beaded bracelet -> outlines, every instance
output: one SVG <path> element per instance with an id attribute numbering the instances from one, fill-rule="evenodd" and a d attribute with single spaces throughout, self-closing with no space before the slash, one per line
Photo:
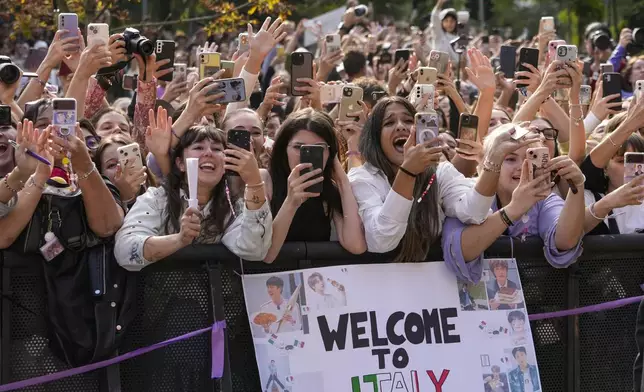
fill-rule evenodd
<path id="1" fill-rule="evenodd" d="M 21 184 L 21 188 L 19 189 L 15 189 L 9 185 L 8 179 L 11 173 L 9 175 L 5 176 L 2 182 L 4 186 L 5 187 L 10 191 L 15 194 L 17 194 L 22 188 L 22 181 Z"/>

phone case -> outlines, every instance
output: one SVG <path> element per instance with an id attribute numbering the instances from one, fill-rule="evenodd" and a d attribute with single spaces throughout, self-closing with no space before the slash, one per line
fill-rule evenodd
<path id="1" fill-rule="evenodd" d="M 303 175 L 313 170 L 318 169 L 323 169 L 323 161 L 324 147 L 316 145 L 303 145 L 300 149 L 300 163 L 311 163 L 313 168 L 307 169 L 302 169 L 300 175 Z M 323 183 L 321 182 L 311 186 L 306 189 L 306 192 L 317 193 L 322 193 L 323 189 Z M 312 179 L 322 176 L 322 172 L 320 174 L 313 177 Z"/>
<path id="2" fill-rule="evenodd" d="M 636 99 L 638 103 L 639 102 L 644 94 L 643 95 L 644 89 L 644 80 L 638 80 L 635 85 L 634 94 Z"/>
<path id="3" fill-rule="evenodd" d="M 611 100 L 610 103 L 618 102 L 622 102 L 621 95 L 621 75 L 618 73 L 607 73 L 602 75 L 603 91 L 603 95 L 604 97 L 615 94 L 620 94 L 620 97 Z"/>
<path id="4" fill-rule="evenodd" d="M 342 97 L 342 93 L 343 85 L 339 84 L 329 85 L 325 83 L 320 90 L 321 102 L 325 104 L 330 103 L 335 103 L 340 102 Z"/>
<path id="5" fill-rule="evenodd" d="M 420 67 L 419 69 L 417 81 L 418 84 L 435 84 L 437 79 L 438 72 L 436 68 L 430 67 Z"/>
<path id="6" fill-rule="evenodd" d="M 140 170 L 143 166 L 143 160 L 140 149 L 138 143 L 133 143 L 128 145 L 117 148 L 117 151 L 121 168 L 129 167 L 135 170 Z"/>
<path id="7" fill-rule="evenodd" d="M 251 135 L 249 131 L 242 129 L 232 129 L 227 132 L 227 145 L 234 145 L 240 148 L 250 151 L 251 147 Z M 236 171 L 226 170 L 226 175 L 231 176 L 240 176 Z"/>
<path id="8" fill-rule="evenodd" d="M 407 49 L 399 49 L 395 51 L 394 60 L 394 65 L 397 65 L 400 59 L 402 59 L 406 62 L 408 62 L 410 58 L 411 54 L 411 50 Z M 407 66 L 405 67 L 408 67 L 408 63 Z"/>
<path id="9" fill-rule="evenodd" d="M 327 53 L 330 53 L 335 52 L 341 50 L 341 38 L 339 34 L 329 34 L 325 36 L 326 47 Z"/>
<path id="10" fill-rule="evenodd" d="M 601 64 L 600 67 L 600 71 L 603 75 L 603 73 L 607 73 L 614 72 L 614 68 L 613 64 L 607 63 L 605 64 Z"/>
<path id="11" fill-rule="evenodd" d="M 552 40 L 554 41 L 549 41 L 548 48 L 548 53 L 551 60 L 552 62 L 556 59 L 557 50 L 558 46 L 567 44 L 566 43 L 566 41 L 562 40 Z"/>
<path id="12" fill-rule="evenodd" d="M 72 98 L 56 98 L 52 100 L 53 111 L 52 118 L 52 124 L 57 134 L 62 137 L 67 137 L 75 132 L 75 127 L 77 119 L 76 106 L 76 100 Z"/>
<path id="13" fill-rule="evenodd" d="M 246 100 L 246 96 L 245 85 L 244 79 L 240 78 L 233 78 L 231 79 L 221 79 L 216 81 L 220 86 L 220 87 L 208 93 L 207 95 L 214 95 L 220 93 L 221 91 L 225 92 L 225 96 L 221 98 L 214 100 L 213 102 L 221 104 L 236 102 L 242 102 Z"/>
<path id="14" fill-rule="evenodd" d="M 93 23 L 88 25 L 87 30 L 87 46 L 91 47 L 99 45 L 108 45 L 109 41 L 109 26 L 104 23 Z"/>
<path id="15" fill-rule="evenodd" d="M 358 104 L 358 102 L 363 100 L 363 89 L 359 87 L 355 86 L 344 86 L 342 90 L 342 95 L 340 103 L 339 114 L 339 120 L 342 121 L 354 120 L 354 118 L 348 116 L 348 114 L 357 112 L 363 109 Z"/>
<path id="16" fill-rule="evenodd" d="M 174 41 L 162 40 L 158 40 L 155 45 L 155 49 L 156 61 L 158 62 L 162 60 L 169 59 L 171 62 L 159 68 L 159 70 L 164 70 L 170 68 L 174 66 L 175 50 L 176 45 Z M 159 77 L 159 81 L 160 80 L 168 82 L 172 81 L 173 77 L 172 73 Z"/>
<path id="17" fill-rule="evenodd" d="M 238 37 L 239 41 L 239 49 L 240 53 L 246 52 L 250 50 L 249 36 L 248 33 L 240 33 Z"/>
<path id="18" fill-rule="evenodd" d="M 554 17 L 542 17 L 540 26 L 542 32 L 547 32 L 556 30 L 555 29 L 555 24 Z"/>
<path id="19" fill-rule="evenodd" d="M 438 137 L 439 129 L 439 123 L 438 114 L 434 112 L 435 113 L 416 113 L 415 117 L 416 133 L 416 144 L 423 144 L 426 142 L 433 140 Z"/>
<path id="20" fill-rule="evenodd" d="M 295 52 L 291 55 L 290 68 L 291 79 L 290 88 L 290 96 L 303 96 L 307 94 L 304 92 L 295 91 L 294 87 L 303 87 L 308 85 L 296 81 L 299 78 L 306 78 L 313 79 L 313 55 L 309 52 Z"/>
<path id="21" fill-rule="evenodd" d="M 587 85 L 582 85 L 580 88 L 580 104 L 585 105 L 589 105 L 592 97 L 592 90 L 591 86 Z"/>
<path id="22" fill-rule="evenodd" d="M 514 78 L 514 75 L 516 67 L 516 48 L 513 46 L 502 46 L 500 54 L 500 69 L 504 74 L 505 78 Z"/>
<path id="23" fill-rule="evenodd" d="M 462 139 L 472 141 L 476 141 L 477 139 L 478 117 L 474 115 L 464 114 L 464 113 L 460 115 L 458 133 L 458 139 Z"/>
<path id="24" fill-rule="evenodd" d="M 521 71 L 531 72 L 531 70 L 523 65 L 525 63 L 532 65 L 533 67 L 538 68 L 539 53 L 539 49 L 529 48 L 521 48 L 519 58 L 518 70 Z M 527 79 L 527 77 L 519 77 L 518 80 Z"/>
<path id="25" fill-rule="evenodd" d="M 187 78 L 187 65 L 183 63 L 175 63 L 174 66 L 175 69 L 173 73 L 173 80 L 178 81 L 185 81 Z"/>
<path id="26" fill-rule="evenodd" d="M 72 37 L 78 37 L 78 18 L 77 14 L 73 13 L 61 13 L 58 17 L 58 30 L 67 30 L 67 32 L 60 38 L 64 39 Z"/>
<path id="27" fill-rule="evenodd" d="M 418 111 L 423 112 L 434 112 L 434 103 L 435 87 L 430 84 L 416 84 L 412 90 L 410 95 L 410 99 L 411 103 L 415 106 L 421 101 L 424 95 L 429 94 L 429 99 L 424 107 L 417 108 Z"/>
<path id="28" fill-rule="evenodd" d="M 225 71 L 223 75 L 223 78 L 227 78 L 228 79 L 233 78 L 234 74 L 234 70 L 235 64 L 233 61 L 221 61 L 221 68 Z"/>
<path id="29" fill-rule="evenodd" d="M 220 61 L 220 53 L 202 53 L 199 60 L 200 62 L 199 73 L 201 81 L 202 80 L 215 74 L 219 71 L 221 66 Z"/>
<path id="30" fill-rule="evenodd" d="M 530 148 L 526 150 L 526 154 L 527 158 L 533 166 L 533 178 L 537 177 L 541 173 L 537 174 L 537 170 L 542 168 L 546 166 L 550 159 L 549 154 L 549 149 L 546 147 L 538 147 L 536 148 Z"/>
<path id="31" fill-rule="evenodd" d="M 11 126 L 11 106 L 7 105 L 0 105 L 0 127 L 4 127 Z"/>
<path id="32" fill-rule="evenodd" d="M 445 74 L 447 71 L 449 57 L 448 53 L 443 52 L 434 50 L 433 49 L 430 53 L 429 67 L 435 68 L 439 74 Z"/>
<path id="33" fill-rule="evenodd" d="M 628 152 L 624 154 L 624 182 L 625 184 L 630 182 L 636 177 L 644 174 L 644 153 L 638 152 Z"/>

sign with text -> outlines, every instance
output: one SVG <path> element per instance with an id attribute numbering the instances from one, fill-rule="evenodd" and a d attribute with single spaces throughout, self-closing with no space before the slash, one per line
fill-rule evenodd
<path id="1" fill-rule="evenodd" d="M 535 392 L 541 390 L 534 349 L 516 262 L 508 259 L 483 260 L 483 279 L 477 284 L 459 283 L 443 262 L 359 265 L 330 267 L 243 276 L 245 296 L 263 391 L 278 392 L 334 392 L 341 391 L 364 392 L 415 392 L 454 391 Z"/>

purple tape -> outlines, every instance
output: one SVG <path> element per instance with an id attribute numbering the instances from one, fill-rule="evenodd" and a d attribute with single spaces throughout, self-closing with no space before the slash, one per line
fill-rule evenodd
<path id="1" fill-rule="evenodd" d="M 214 378 L 216 374 L 223 374 L 224 343 L 223 342 L 225 325 L 225 321 L 217 321 L 213 326 L 195 331 L 143 348 L 138 349 L 122 355 L 106 360 L 87 365 L 21 381 L 5 384 L 0 386 L 0 392 L 11 391 L 58 380 L 64 378 L 92 371 L 118 363 L 144 354 L 158 349 L 202 334 L 212 330 L 212 334 L 213 340 L 212 345 L 212 349 L 218 352 L 213 351 L 212 374 Z M 215 338 L 222 342 L 214 342 Z M 216 357 L 220 361 L 214 361 Z"/>
<path id="2" fill-rule="evenodd" d="M 631 297 L 589 306 L 554 312 L 544 313 L 529 315 L 529 320 L 532 321 L 578 315 L 585 313 L 603 311 L 621 307 L 640 302 L 644 297 L 644 296 L 639 296 L 637 297 Z"/>

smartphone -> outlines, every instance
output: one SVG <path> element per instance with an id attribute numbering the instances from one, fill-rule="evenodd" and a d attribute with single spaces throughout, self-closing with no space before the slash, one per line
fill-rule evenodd
<path id="1" fill-rule="evenodd" d="M 459 118 L 458 139 L 473 141 L 477 141 L 478 116 L 462 113 Z M 460 146 L 459 144 L 459 148 L 469 148 L 469 146 Z"/>
<path id="2" fill-rule="evenodd" d="M 422 144 L 434 140 L 432 146 L 438 145 L 441 141 L 435 140 L 438 136 L 439 132 L 439 123 L 438 114 L 434 112 L 421 112 L 415 114 L 416 138 L 416 144 Z"/>
<path id="3" fill-rule="evenodd" d="M 301 170 L 300 175 L 303 175 L 307 173 L 316 169 L 323 169 L 323 156 L 325 148 L 319 145 L 302 145 L 300 149 L 300 163 L 311 163 L 313 167 Z M 323 184 L 324 183 L 320 182 L 307 188 L 305 192 L 318 193 L 322 193 L 323 189 Z M 314 179 L 323 175 L 321 173 L 310 179 Z"/>
<path id="4" fill-rule="evenodd" d="M 437 76 L 438 72 L 436 68 L 430 67 L 420 67 L 418 71 L 417 84 L 435 84 L 437 80 Z"/>
<path id="5" fill-rule="evenodd" d="M 543 32 L 550 32 L 555 30 L 555 22 L 554 17 L 550 16 L 546 16 L 541 18 L 540 25 L 540 31 Z"/>
<path id="6" fill-rule="evenodd" d="M 557 51 L 558 46 L 567 44 L 566 43 L 566 41 L 562 40 L 552 40 L 554 41 L 549 41 L 548 48 L 548 52 L 550 60 L 553 61 L 556 59 Z"/>
<path id="7" fill-rule="evenodd" d="M 246 96 L 245 83 L 243 78 L 233 78 L 229 79 L 220 79 L 213 83 L 218 83 L 220 87 L 207 93 L 207 95 L 212 95 L 217 94 L 221 92 L 225 92 L 225 96 L 221 98 L 217 99 L 212 102 L 222 104 L 237 102 L 242 102 L 246 100 Z"/>
<path id="8" fill-rule="evenodd" d="M 359 87 L 350 85 L 342 87 L 342 96 L 340 102 L 339 114 L 338 117 L 340 121 L 345 121 L 354 120 L 354 117 L 350 117 L 347 115 L 363 110 L 357 102 L 363 100 L 363 89 Z"/>
<path id="9" fill-rule="evenodd" d="M 590 104 L 592 97 L 592 89 L 590 85 L 581 85 L 580 90 L 580 104 L 583 105 L 590 105 Z"/>
<path id="10" fill-rule="evenodd" d="M 244 129 L 232 129 L 227 132 L 227 145 L 234 145 L 242 149 L 250 151 L 251 149 L 251 136 L 250 132 Z M 226 170 L 226 175 L 231 176 L 240 176 L 237 172 L 230 170 Z"/>
<path id="11" fill-rule="evenodd" d="M 125 90 L 132 91 L 136 89 L 138 75 L 133 75 L 127 74 L 123 76 L 122 81 L 122 88 Z"/>
<path id="12" fill-rule="evenodd" d="M 533 169 L 533 178 L 534 178 L 543 173 L 538 173 L 538 169 L 542 169 L 546 166 L 550 159 L 549 154 L 549 149 L 546 147 L 539 147 L 535 148 L 530 148 L 526 150 L 526 155 L 528 159 L 532 165 Z"/>
<path id="13" fill-rule="evenodd" d="M 326 48 L 327 53 L 332 53 L 341 50 L 341 38 L 339 34 L 328 34 L 325 36 Z"/>
<path id="14" fill-rule="evenodd" d="M 576 46 L 572 45 L 558 45 L 557 48 L 557 60 L 564 62 L 576 61 L 578 56 L 578 50 Z"/>
<path id="15" fill-rule="evenodd" d="M 77 14 L 73 13 L 61 13 L 58 17 L 58 30 L 67 30 L 67 33 L 61 36 L 61 39 L 64 39 L 74 37 L 78 37 L 78 18 Z"/>
<path id="16" fill-rule="evenodd" d="M 233 78 L 234 74 L 234 72 L 235 62 L 222 60 L 221 63 L 221 68 L 225 71 L 223 75 L 223 78 Z"/>
<path id="17" fill-rule="evenodd" d="M 377 52 L 377 37 L 370 34 L 368 36 L 368 41 L 367 46 L 368 52 L 372 54 Z"/>
<path id="18" fill-rule="evenodd" d="M 630 182 L 636 177 L 644 174 L 644 153 L 640 152 L 626 152 L 624 155 L 624 182 L 625 184 Z"/>
<path id="19" fill-rule="evenodd" d="M 239 41 L 239 50 L 241 54 L 250 50 L 250 47 L 249 36 L 247 32 L 245 33 L 240 33 L 238 37 Z"/>
<path id="20" fill-rule="evenodd" d="M 290 96 L 302 96 L 306 95 L 306 92 L 295 91 L 294 87 L 303 87 L 308 85 L 303 83 L 297 82 L 297 78 L 306 78 L 313 79 L 313 55 L 309 52 L 295 52 L 291 54 L 290 69 L 291 80 L 290 87 Z"/>
<path id="21" fill-rule="evenodd" d="M 500 69 L 504 74 L 505 78 L 514 78 L 515 68 L 516 70 L 516 52 L 517 48 L 513 46 L 502 46 L 500 53 Z"/>
<path id="22" fill-rule="evenodd" d="M 520 48 L 518 70 L 521 71 L 532 72 L 531 70 L 523 65 L 524 63 L 529 64 L 538 69 L 539 50 L 534 48 Z M 519 77 L 518 80 L 523 80 L 528 79 L 527 77 Z M 525 85 L 525 83 L 517 83 L 521 85 Z"/>
<path id="23" fill-rule="evenodd" d="M 220 59 L 221 57 L 220 53 L 201 53 L 199 61 L 200 65 L 199 70 L 200 80 L 210 77 L 217 73 L 220 69 L 221 65 Z"/>
<path id="24" fill-rule="evenodd" d="M 635 86 L 634 91 L 634 95 L 637 102 L 640 102 L 641 98 L 642 99 L 644 88 L 644 80 L 637 80 Z"/>
<path id="25" fill-rule="evenodd" d="M 385 91 L 372 91 L 371 94 L 371 99 L 373 103 L 374 107 L 379 100 L 387 96 L 389 94 Z"/>
<path id="26" fill-rule="evenodd" d="M 77 120 L 77 115 L 76 108 L 77 110 L 76 100 L 72 98 L 56 98 L 52 100 L 53 111 L 52 114 L 52 124 L 57 135 L 61 137 L 66 138 L 74 133 Z"/>
<path id="27" fill-rule="evenodd" d="M 614 68 L 613 64 L 609 63 L 604 63 L 600 65 L 600 71 L 602 74 L 606 73 L 610 73 L 614 72 Z"/>
<path id="28" fill-rule="evenodd" d="M 434 85 L 428 84 L 416 84 L 413 88 L 410 95 L 410 99 L 411 103 L 415 106 L 421 101 L 424 95 L 429 94 L 429 99 L 424 107 L 417 108 L 418 111 L 423 112 L 434 112 L 434 103 L 435 89 Z"/>
<path id="29" fill-rule="evenodd" d="M 176 45 L 174 41 L 164 40 L 158 40 L 155 45 L 155 49 L 156 61 L 159 62 L 159 61 L 169 59 L 170 61 L 169 63 L 159 68 L 159 70 L 163 70 L 168 69 L 174 66 L 175 53 L 175 49 Z M 173 73 L 170 73 L 159 78 L 159 80 L 168 82 L 172 81 L 173 77 Z"/>
<path id="30" fill-rule="evenodd" d="M 91 47 L 99 45 L 109 45 L 109 28 L 108 24 L 102 23 L 92 23 L 87 26 L 87 46 Z"/>
<path id="31" fill-rule="evenodd" d="M 411 50 L 407 49 L 399 49 L 395 51 L 394 60 L 394 65 L 397 65 L 400 59 L 403 59 L 405 63 L 405 69 L 409 68 L 408 67 L 408 63 L 411 55 Z"/>
<path id="32" fill-rule="evenodd" d="M 125 169 L 125 166 L 135 170 L 140 170 L 143 166 L 143 161 L 140 149 L 138 143 L 133 143 L 128 145 L 119 147 L 117 148 L 117 152 L 120 165 L 121 165 L 121 169 Z"/>
<path id="33" fill-rule="evenodd" d="M 322 104 L 335 103 L 340 102 L 342 97 L 342 93 L 343 85 L 341 84 L 332 84 L 334 85 L 324 84 L 320 89 L 320 95 Z"/>
<path id="34" fill-rule="evenodd" d="M 606 73 L 602 75 L 603 93 L 603 97 L 610 95 L 616 94 L 620 94 L 618 98 L 613 99 L 608 103 L 614 103 L 622 101 L 621 95 L 621 74 L 612 72 L 614 73 Z"/>
<path id="35" fill-rule="evenodd" d="M 187 79 L 187 64 L 183 63 L 175 63 L 174 66 L 175 69 L 173 73 L 173 80 L 176 81 L 186 81 Z"/>
<path id="36" fill-rule="evenodd" d="M 447 70 L 449 59 L 448 53 L 434 50 L 430 51 L 429 67 L 437 69 L 438 74 L 444 74 L 449 70 Z"/>
<path id="37" fill-rule="evenodd" d="M 0 127 L 10 127 L 11 125 L 11 106 L 7 105 L 1 105 L 0 103 Z"/>
<path id="38" fill-rule="evenodd" d="M 387 51 L 382 51 L 380 54 L 378 64 L 380 65 L 391 64 L 392 62 L 392 58 L 391 53 L 390 53 Z"/>

